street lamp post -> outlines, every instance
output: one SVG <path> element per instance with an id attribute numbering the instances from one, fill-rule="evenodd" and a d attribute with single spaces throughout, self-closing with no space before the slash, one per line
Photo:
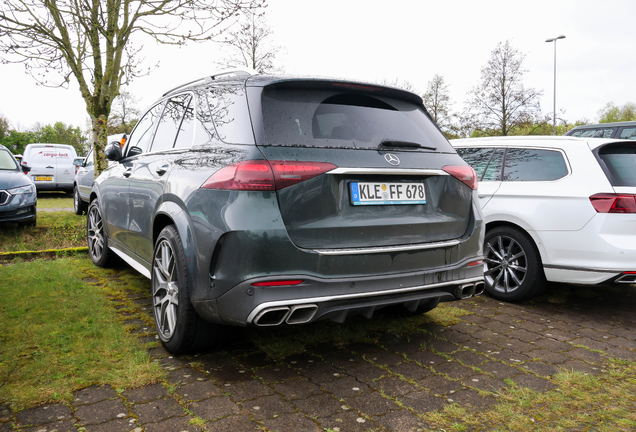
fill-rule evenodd
<path id="1" fill-rule="evenodd" d="M 565 37 L 564 35 L 560 35 L 559 37 L 547 39 L 546 42 L 554 42 L 554 88 L 553 109 L 553 135 L 556 135 L 556 43 L 558 39 L 564 39 Z"/>

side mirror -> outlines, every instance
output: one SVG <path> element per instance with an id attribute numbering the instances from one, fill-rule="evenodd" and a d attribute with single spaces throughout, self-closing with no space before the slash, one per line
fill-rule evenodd
<path id="1" fill-rule="evenodd" d="M 21 169 L 24 173 L 25 174 L 26 174 L 30 172 L 32 168 L 31 167 L 26 165 L 23 165 L 22 164 Z"/>
<path id="2" fill-rule="evenodd" d="M 120 161 L 123 157 L 121 145 L 119 141 L 113 141 L 105 146 L 104 152 L 106 159 L 110 161 Z"/>

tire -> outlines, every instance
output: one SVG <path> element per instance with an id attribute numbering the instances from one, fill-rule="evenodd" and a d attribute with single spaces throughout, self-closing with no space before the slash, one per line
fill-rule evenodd
<path id="1" fill-rule="evenodd" d="M 181 240 L 174 226 L 170 225 L 162 230 L 158 237 L 154 248 L 151 283 L 152 289 L 152 302 L 155 325 L 159 338 L 168 351 L 175 354 L 199 350 L 209 347 L 214 341 L 219 333 L 218 326 L 206 322 L 200 318 L 191 303 L 189 295 L 189 282 L 187 277 L 186 262 Z"/>
<path id="2" fill-rule="evenodd" d="M 484 263 L 485 289 L 488 295 L 499 300 L 513 302 L 525 300 L 540 294 L 545 288 L 547 283 L 538 251 L 532 239 L 524 232 L 516 228 L 501 226 L 488 231 L 485 236 L 484 251 Z"/>
<path id="3" fill-rule="evenodd" d="M 104 230 L 100 207 L 97 199 L 94 199 L 89 206 L 87 217 L 87 239 L 89 254 L 94 264 L 100 267 L 108 267 L 112 262 L 112 253 L 108 248 L 108 240 Z"/>
<path id="4" fill-rule="evenodd" d="M 86 212 L 88 206 L 87 205 L 81 198 L 77 186 L 75 186 L 74 189 L 73 195 L 74 207 L 74 211 L 76 215 L 81 215 L 85 212 Z"/>

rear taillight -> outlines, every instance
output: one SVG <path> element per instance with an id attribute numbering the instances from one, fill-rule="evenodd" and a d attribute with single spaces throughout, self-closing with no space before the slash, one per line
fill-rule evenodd
<path id="1" fill-rule="evenodd" d="M 270 161 L 274 174 L 276 185 L 276 189 L 279 190 L 297 183 L 302 182 L 337 168 L 338 167 L 330 163 L 316 162 L 284 161 Z"/>
<path id="2" fill-rule="evenodd" d="M 636 195 L 630 194 L 622 194 L 601 193 L 593 195 L 589 198 L 593 206 L 598 213 L 636 213 Z"/>
<path id="3" fill-rule="evenodd" d="M 477 189 L 478 183 L 477 177 L 476 173 L 472 167 L 468 166 L 445 166 L 441 169 L 456 178 L 465 184 L 472 189 Z"/>
<path id="4" fill-rule="evenodd" d="M 230 190 L 259 191 L 270 191 L 279 190 L 292 185 L 312 178 L 336 168 L 333 164 L 320 162 L 280 161 L 251 160 L 233 164 L 222 168 L 210 177 L 202 186 L 204 188 Z"/>
<path id="5" fill-rule="evenodd" d="M 203 188 L 233 190 L 258 191 L 271 191 L 275 190 L 275 186 L 273 174 L 271 168 L 267 162 L 263 160 L 257 160 L 253 161 L 245 161 L 229 165 L 221 169 L 211 176 L 202 186 Z"/>

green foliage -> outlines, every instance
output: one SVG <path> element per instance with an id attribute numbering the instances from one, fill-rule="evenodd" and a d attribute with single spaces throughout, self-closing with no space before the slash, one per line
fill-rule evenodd
<path id="1" fill-rule="evenodd" d="M 61 122 L 57 122 L 53 125 L 37 126 L 31 130 L 24 132 L 10 129 L 7 122 L 5 131 L 3 120 L 0 116 L 0 144 L 4 145 L 14 154 L 23 154 L 27 144 L 34 143 L 45 143 L 68 144 L 73 146 L 76 150 L 78 154 L 86 154 L 87 138 L 83 136 L 79 127 L 74 127 Z"/>
<path id="2" fill-rule="evenodd" d="M 36 136 L 34 132 L 21 132 L 14 130 L 9 130 L 1 140 L 0 138 L 0 144 L 5 146 L 14 154 L 23 154 L 25 148 L 27 144 L 37 142 Z"/>
<path id="3" fill-rule="evenodd" d="M 599 116 L 600 118 L 599 123 L 606 123 L 628 121 L 632 121 L 636 120 L 636 104 L 629 102 L 621 107 L 616 106 L 613 102 L 609 102 L 603 109 L 599 110 Z"/>
<path id="4" fill-rule="evenodd" d="M 8 133 L 10 129 L 10 127 L 7 119 L 1 113 L 0 116 L 0 140 L 4 139 L 4 138 Z"/>
<path id="5" fill-rule="evenodd" d="M 43 126 L 34 132 L 37 138 L 37 142 L 47 143 L 66 144 L 73 146 L 76 150 L 78 154 L 86 154 L 86 150 L 87 138 L 83 136 L 79 127 L 74 127 L 61 122 L 56 122 L 55 124 Z"/>

